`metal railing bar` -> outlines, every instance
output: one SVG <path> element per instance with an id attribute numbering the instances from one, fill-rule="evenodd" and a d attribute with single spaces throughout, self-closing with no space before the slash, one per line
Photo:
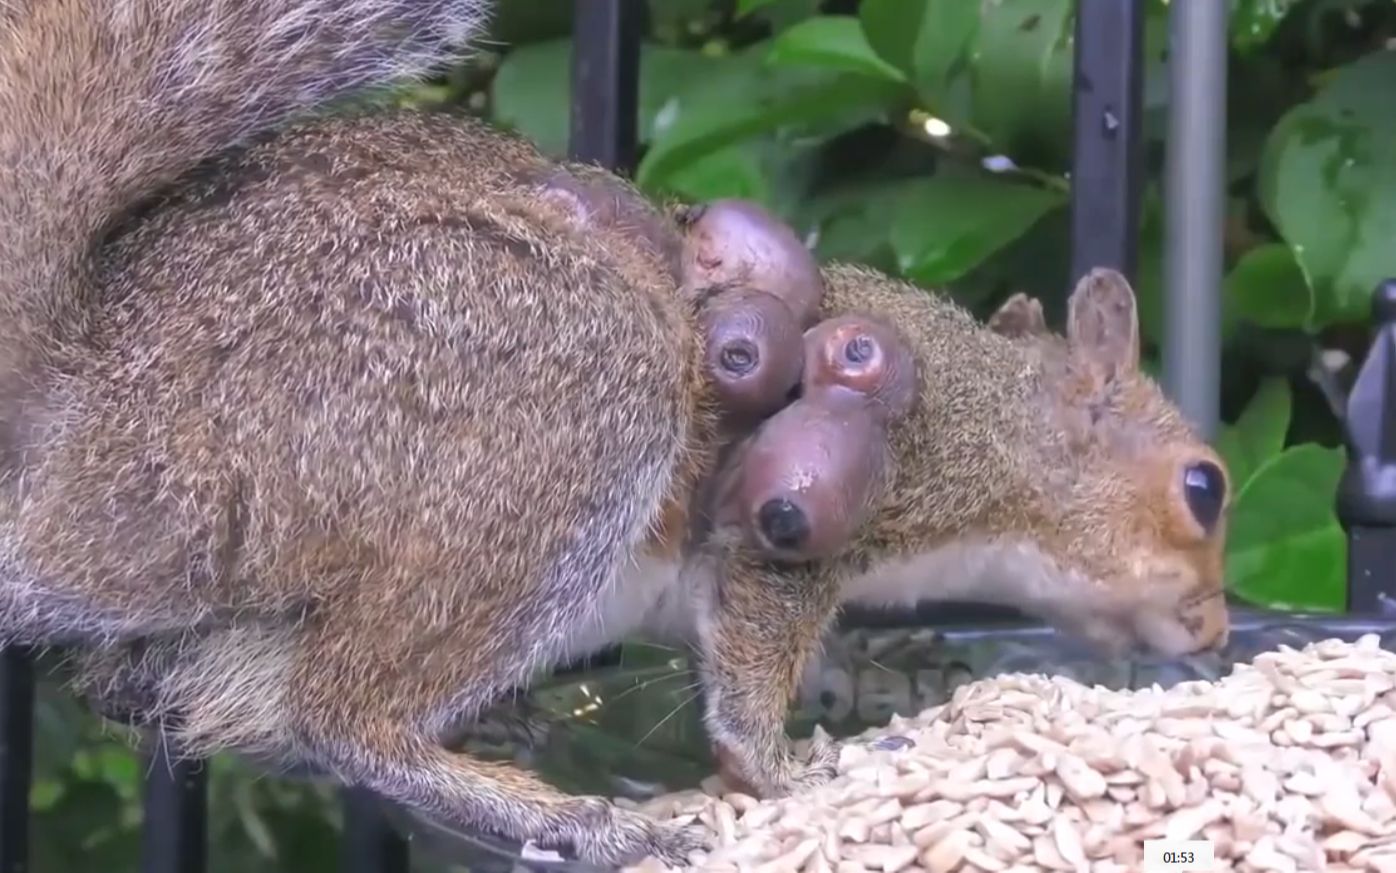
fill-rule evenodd
<path id="1" fill-rule="evenodd" d="M 572 48 L 570 129 L 569 154 L 576 160 L 595 163 L 623 173 L 632 172 L 637 158 L 638 120 L 638 79 L 643 0 L 574 0 L 575 13 Z"/>
<path id="2" fill-rule="evenodd" d="M 1119 271 L 1133 282 L 1136 278 L 1142 185 L 1144 173 L 1141 139 L 1143 110 L 1143 46 L 1145 9 L 1143 0 L 1077 0 L 1073 70 L 1073 143 L 1071 181 L 1071 224 L 1072 258 L 1067 290 L 1092 269 L 1105 266 Z"/>
<path id="3" fill-rule="evenodd" d="M 1370 349 L 1348 396 L 1344 423 L 1347 440 L 1347 466 L 1339 486 L 1337 511 L 1349 534 L 1347 609 L 1351 613 L 1396 615 L 1396 279 L 1388 279 L 1375 290 L 1372 309 L 1374 333 Z"/>
<path id="4" fill-rule="evenodd" d="M 33 663 L 29 651 L 18 647 L 7 647 L 0 655 L 0 873 L 26 873 L 29 869 L 29 798 L 32 775 L 33 719 L 35 683 Z"/>
<path id="5" fill-rule="evenodd" d="M 340 844 L 341 849 L 340 870 L 344 873 L 406 873 L 410 865 L 410 853 L 408 843 L 389 821 L 378 797 L 367 789 L 352 787 L 341 790 L 341 805 L 343 816 L 343 829 Z"/>
<path id="6" fill-rule="evenodd" d="M 142 829 L 142 873 L 204 873 L 207 861 L 207 761 L 181 758 L 173 753 L 165 733 L 156 733 L 155 747 L 147 758 L 143 798 L 144 819 Z"/>

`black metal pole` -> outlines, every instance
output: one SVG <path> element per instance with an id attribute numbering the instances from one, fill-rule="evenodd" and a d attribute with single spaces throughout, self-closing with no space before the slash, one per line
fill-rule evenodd
<path id="1" fill-rule="evenodd" d="M 342 791 L 343 830 L 340 868 L 343 873 L 405 873 L 409 868 L 409 850 L 406 842 L 387 820 L 378 798 L 366 789 L 351 787 Z"/>
<path id="2" fill-rule="evenodd" d="M 1337 512 L 1348 532 L 1348 611 L 1354 613 L 1385 613 L 1396 617 L 1396 279 L 1386 280 L 1375 291 L 1373 303 L 1374 341 L 1347 399 L 1345 425 L 1349 462 L 1339 486 Z"/>
<path id="3" fill-rule="evenodd" d="M 179 758 L 170 747 L 168 738 L 161 731 L 157 736 L 155 748 L 148 758 L 144 789 L 144 815 L 142 839 L 142 873 L 203 873 L 206 867 L 207 849 L 207 783 L 205 761 Z"/>
<path id="4" fill-rule="evenodd" d="M 1071 199 L 1072 258 L 1068 289 L 1094 267 L 1114 268 L 1134 282 L 1137 265 L 1143 171 L 1142 154 L 1144 0 L 1077 0 L 1073 76 L 1073 151 Z M 1047 303 L 1058 308 L 1050 317 L 1062 314 L 1064 299 Z"/>
<path id="5" fill-rule="evenodd" d="M 34 679 L 32 662 L 28 652 L 16 647 L 7 647 L 0 655 L 0 740 L 0 873 L 25 873 L 29 868 L 29 798 L 32 769 Z"/>
<path id="6" fill-rule="evenodd" d="M 638 87 L 642 0 L 575 0 L 573 42 L 569 152 L 574 159 L 599 164 L 620 172 L 633 171 L 637 156 Z"/>

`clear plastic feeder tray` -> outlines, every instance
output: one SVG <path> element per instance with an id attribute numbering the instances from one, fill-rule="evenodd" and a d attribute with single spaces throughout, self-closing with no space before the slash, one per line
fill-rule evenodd
<path id="1" fill-rule="evenodd" d="M 1270 614 L 1234 611 L 1231 641 L 1223 652 L 1169 661 L 1156 659 L 1106 660 L 1087 652 L 1074 641 L 1037 625 L 913 626 L 844 629 L 833 638 L 820 665 L 808 671 L 799 703 L 788 724 L 792 737 L 807 737 L 817 721 L 838 737 L 884 725 L 893 714 L 911 715 L 944 702 L 964 682 L 1013 672 L 1065 675 L 1085 684 L 1115 688 L 1168 687 L 1182 681 L 1217 678 L 1260 653 L 1334 637 L 1352 640 L 1370 632 L 1380 635 L 1384 647 L 1396 651 L 1396 620 Z M 635 645 L 624 650 L 621 665 L 571 675 L 534 688 L 525 701 L 547 728 L 540 742 L 508 741 L 470 748 L 498 759 L 511 759 L 566 791 L 641 799 L 694 786 L 715 771 L 700 718 L 696 681 L 682 653 Z M 486 835 L 460 832 L 389 803 L 389 815 L 421 855 L 472 873 L 515 873 L 519 871 L 595 871 L 603 869 L 573 861 L 542 860 L 526 856 L 519 844 Z"/>

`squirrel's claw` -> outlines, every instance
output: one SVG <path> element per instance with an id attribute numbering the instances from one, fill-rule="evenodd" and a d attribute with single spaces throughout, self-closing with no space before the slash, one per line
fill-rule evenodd
<path id="1" fill-rule="evenodd" d="M 792 779 L 792 790 L 796 792 L 813 789 L 832 781 L 837 774 L 841 745 L 820 727 L 816 727 L 810 741 L 808 757 L 802 768 Z"/>
<path id="2" fill-rule="evenodd" d="M 784 737 L 780 737 L 782 747 L 774 751 L 747 746 L 739 748 L 733 741 L 716 744 L 720 775 L 730 788 L 763 798 L 781 797 L 813 789 L 828 783 L 836 776 L 841 745 L 821 729 L 816 728 L 805 761 L 799 760 Z"/>
<path id="3" fill-rule="evenodd" d="M 711 849 L 709 838 L 702 827 L 662 822 L 642 813 L 623 809 L 603 799 L 590 797 L 570 799 L 557 805 L 541 838 L 535 842 L 552 847 L 570 847 L 575 855 L 584 862 L 610 866 L 622 866 L 636 864 L 650 856 L 672 866 L 687 866 L 691 851 Z"/>

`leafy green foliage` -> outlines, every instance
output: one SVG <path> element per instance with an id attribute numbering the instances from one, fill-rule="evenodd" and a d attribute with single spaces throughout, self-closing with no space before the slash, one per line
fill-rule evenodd
<path id="1" fill-rule="evenodd" d="M 1390 96 L 1396 92 L 1396 53 L 1378 50 L 1339 70 L 1313 99 L 1291 110 L 1270 133 L 1261 167 L 1261 202 L 1307 277 L 1316 297 L 1312 320 L 1318 325 L 1365 318 L 1373 286 L 1396 271 L 1396 251 L 1390 242 L 1396 238 L 1396 116 Z"/>
<path id="2" fill-rule="evenodd" d="M 774 39 L 767 55 L 768 60 L 775 64 L 814 66 L 884 78 L 899 83 L 906 81 L 903 73 L 876 54 L 869 44 L 857 19 L 849 16 L 819 16 L 807 19 L 787 29 Z"/>
<path id="3" fill-rule="evenodd" d="M 135 741 L 130 732 L 100 721 L 52 682 L 41 682 L 36 709 L 35 773 L 31 792 L 33 869 L 88 873 L 134 873 L 139 870 L 141 817 L 140 798 L 145 762 L 134 753 Z M 220 756 L 209 764 L 210 873 L 239 873 L 244 870 L 334 871 L 337 863 L 338 815 L 334 792 L 326 785 L 267 778 L 238 760 Z"/>
<path id="4" fill-rule="evenodd" d="M 494 113 L 491 120 L 500 125 L 514 129 L 549 154 L 560 157 L 566 154 L 570 111 L 571 39 L 555 39 L 516 47 L 505 57 L 493 81 L 492 93 Z M 639 136 L 646 141 L 651 139 L 659 112 L 687 87 L 698 81 L 708 81 L 711 76 L 724 76 L 733 80 L 731 65 L 698 51 L 664 46 L 647 45 L 641 53 L 639 100 Z"/>
<path id="5" fill-rule="evenodd" d="M 1232 482 L 1233 493 L 1242 490 L 1257 470 L 1283 451 L 1292 411 L 1292 398 L 1287 384 L 1283 380 L 1273 379 L 1262 384 L 1249 405 L 1234 424 L 1224 428 L 1216 440 L 1216 447 L 1226 463 Z"/>
<path id="6" fill-rule="evenodd" d="M 1230 32 L 1233 46 L 1242 51 L 1247 52 L 1265 45 L 1283 20 L 1300 0 L 1231 0 Z"/>
<path id="7" fill-rule="evenodd" d="M 1293 405 L 1288 386 L 1282 380 L 1265 381 L 1238 421 L 1221 432 L 1216 443 L 1230 471 L 1234 496 L 1227 541 L 1227 574 L 1232 591 L 1247 600 L 1274 608 L 1329 612 L 1342 610 L 1345 600 L 1345 536 L 1333 511 L 1337 485 L 1346 461 L 1342 451 L 1309 443 L 1284 448 Z"/>
<path id="8" fill-rule="evenodd" d="M 772 4 L 775 0 L 737 0 L 736 11 L 738 15 L 748 15 L 762 8 Z"/>
<path id="9" fill-rule="evenodd" d="M 949 2 L 906 3 L 901 0 L 867 0 L 860 7 L 860 24 L 869 43 L 880 56 L 903 72 L 929 100 L 941 97 L 953 72 L 960 70 L 979 22 L 979 12 L 974 4 Z"/>
<path id="10" fill-rule="evenodd" d="M 903 274 L 932 287 L 956 280 L 1024 232 L 1050 210 L 1064 204 L 1066 198 L 1054 190 L 1006 181 L 986 174 L 967 172 L 944 172 L 912 181 L 904 188 L 891 224 L 890 240 Z"/>
<path id="11" fill-rule="evenodd" d="M 1064 167 L 1069 158 L 1070 106 L 1074 4 L 1051 0 L 1008 0 L 995 4 L 985 4 L 972 53 L 972 122 L 1004 152 L 1020 159 L 1029 158 L 1049 167 Z"/>
<path id="12" fill-rule="evenodd" d="M 1313 293 L 1291 249 L 1281 243 L 1268 243 L 1251 249 L 1242 256 L 1226 279 L 1224 287 L 1229 301 L 1252 323 L 1260 327 L 1281 328 L 1300 326 L 1307 328 L 1313 325 L 1315 301 Z"/>

